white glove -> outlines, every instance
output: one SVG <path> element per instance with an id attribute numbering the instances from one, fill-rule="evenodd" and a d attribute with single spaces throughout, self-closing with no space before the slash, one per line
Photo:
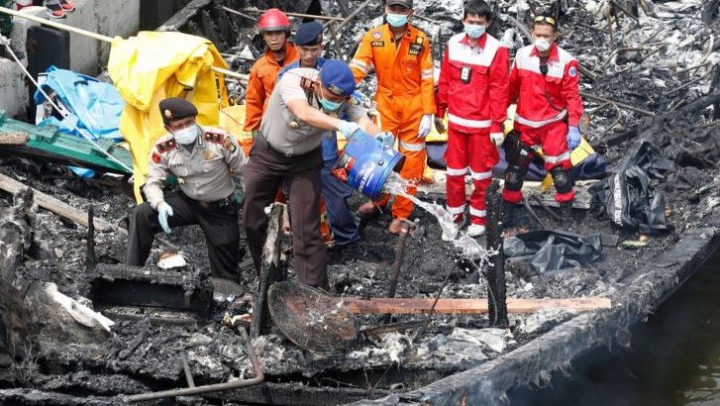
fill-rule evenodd
<path id="1" fill-rule="evenodd" d="M 431 114 L 425 114 L 427 115 L 423 115 L 420 125 L 419 130 L 418 137 L 422 139 L 423 139 L 430 133 L 433 122 L 433 115 Z"/>
<path id="2" fill-rule="evenodd" d="M 161 202 L 157 209 L 158 213 L 158 219 L 161 226 L 165 233 L 169 234 L 171 233 L 171 229 L 168 224 L 168 217 L 173 216 L 173 210 L 171 206 L 165 202 Z"/>
<path id="3" fill-rule="evenodd" d="M 503 133 L 499 132 L 495 132 L 497 133 L 492 133 L 490 134 L 490 138 L 492 142 L 495 146 L 499 148 L 503 144 L 504 140 Z"/>
<path id="4" fill-rule="evenodd" d="M 338 125 L 338 130 L 348 139 L 352 138 L 352 137 L 356 131 L 360 129 L 360 127 L 357 123 L 340 120 L 339 124 Z"/>

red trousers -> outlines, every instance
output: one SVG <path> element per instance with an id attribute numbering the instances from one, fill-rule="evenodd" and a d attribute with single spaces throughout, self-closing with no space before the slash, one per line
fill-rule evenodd
<path id="1" fill-rule="evenodd" d="M 489 135 L 490 129 L 467 131 L 450 124 L 448 131 L 448 139 L 445 157 L 447 165 L 447 178 L 446 182 L 447 204 L 447 210 L 457 218 L 464 214 L 466 204 L 465 175 L 470 173 L 474 187 L 470 199 L 470 217 L 473 224 L 486 225 L 486 191 L 492 180 L 492 169 L 499 161 L 498 150 L 491 141 Z"/>
<path id="2" fill-rule="evenodd" d="M 521 142 L 530 147 L 541 146 L 544 156 L 544 164 L 545 170 L 549 172 L 555 167 L 559 166 L 568 171 L 573 167 L 570 159 L 570 151 L 567 144 L 567 137 L 568 127 L 564 119 L 538 128 L 533 128 L 521 124 L 515 123 L 514 127 L 521 135 Z M 502 194 L 504 200 L 516 204 L 522 201 L 523 196 L 521 191 L 510 191 L 504 188 Z M 555 200 L 560 203 L 571 202 L 574 198 L 574 190 L 566 193 L 555 193 Z"/>

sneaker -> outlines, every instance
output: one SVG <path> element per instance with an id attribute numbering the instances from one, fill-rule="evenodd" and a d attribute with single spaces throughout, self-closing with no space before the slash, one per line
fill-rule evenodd
<path id="1" fill-rule="evenodd" d="M 486 227 L 483 225 L 476 224 L 472 224 L 468 227 L 467 231 L 467 235 L 471 237 L 478 237 L 484 235 L 486 231 Z"/>
<path id="2" fill-rule="evenodd" d="M 60 5 L 65 12 L 67 13 L 75 11 L 76 8 L 75 8 L 74 4 L 66 0 L 61 0 L 60 3 Z"/>
<path id="3" fill-rule="evenodd" d="M 47 5 L 46 7 L 46 11 L 49 17 L 52 18 L 57 19 L 61 19 L 66 18 L 66 13 L 60 4 L 54 4 L 52 5 Z"/>

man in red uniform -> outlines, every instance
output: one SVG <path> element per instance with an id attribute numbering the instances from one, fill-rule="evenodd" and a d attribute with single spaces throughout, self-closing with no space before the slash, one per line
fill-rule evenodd
<path id="1" fill-rule="evenodd" d="M 427 35 L 409 23 L 408 18 L 413 14 L 413 0 L 388 0 L 385 7 L 387 23 L 372 29 L 365 34 L 353 59 L 349 64 L 358 83 L 369 73 L 371 65 L 374 66 L 378 82 L 375 98 L 380 115 L 382 130 L 393 134 L 399 141 L 399 150 L 406 158 L 400 174 L 402 178 L 416 182 L 422 179 L 426 161 L 425 138 L 431 130 L 435 111 L 433 67 L 430 42 Z M 402 220 L 411 216 L 414 204 L 408 199 L 397 195 L 392 211 L 394 219 L 389 228 L 389 233 L 398 234 L 402 227 Z M 388 197 L 381 202 L 367 202 L 357 211 L 364 217 L 372 215 L 378 205 L 387 204 Z M 405 191 L 412 196 L 416 193 L 416 188 L 410 187 Z"/>
<path id="2" fill-rule="evenodd" d="M 533 32 L 534 44 L 518 50 L 510 78 L 510 101 L 518 99 L 514 128 L 520 135 L 520 148 L 516 157 L 508 158 L 509 165 L 502 194 L 510 218 L 515 206 L 522 201 L 523 197 L 521 190 L 525 174 L 533 156 L 532 147 L 541 145 L 544 156 L 545 168 L 552 176 L 556 191 L 555 200 L 560 203 L 562 216 L 570 219 L 574 194 L 574 183 L 569 173 L 572 166 L 570 159 L 570 151 L 579 145 L 581 138 L 578 126 L 583 109 L 578 87 L 579 79 L 578 61 L 566 51 L 556 45 L 557 33 L 557 24 L 553 17 L 539 16 L 534 19 Z"/>
<path id="3" fill-rule="evenodd" d="M 290 20 L 284 13 L 277 9 L 268 9 L 260 18 L 258 22 L 258 28 L 267 47 L 265 54 L 257 60 L 251 69 L 246 96 L 246 111 L 244 131 L 258 131 L 265 108 L 276 83 L 279 71 L 284 65 L 292 63 L 298 59 L 298 55 L 294 46 L 288 42 L 290 31 Z"/>
<path id="4" fill-rule="evenodd" d="M 444 133 L 443 117 L 448 113 L 449 130 L 446 156 L 447 168 L 447 209 L 455 218 L 456 223 L 463 222 L 466 203 L 465 176 L 469 169 L 473 182 L 474 189 L 470 198 L 470 224 L 467 234 L 473 237 L 485 234 L 486 214 L 486 191 L 492 179 L 492 168 L 499 160 L 497 148 L 503 142 L 502 125 L 506 118 L 508 86 L 508 73 L 509 59 L 508 50 L 496 39 L 485 32 L 486 27 L 492 23 L 493 12 L 484 0 L 473 0 L 465 6 L 463 19 L 464 33 L 453 36 L 449 42 L 442 63 L 437 99 L 437 112 L 435 124 L 439 132 Z"/>

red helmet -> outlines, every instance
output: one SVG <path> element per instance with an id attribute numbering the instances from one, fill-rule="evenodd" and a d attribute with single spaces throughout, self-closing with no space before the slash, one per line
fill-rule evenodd
<path id="1" fill-rule="evenodd" d="M 265 32 L 280 31 L 290 31 L 290 21 L 286 14 L 276 8 L 267 10 L 264 14 L 262 14 L 258 22 L 258 28 L 261 33 Z"/>

